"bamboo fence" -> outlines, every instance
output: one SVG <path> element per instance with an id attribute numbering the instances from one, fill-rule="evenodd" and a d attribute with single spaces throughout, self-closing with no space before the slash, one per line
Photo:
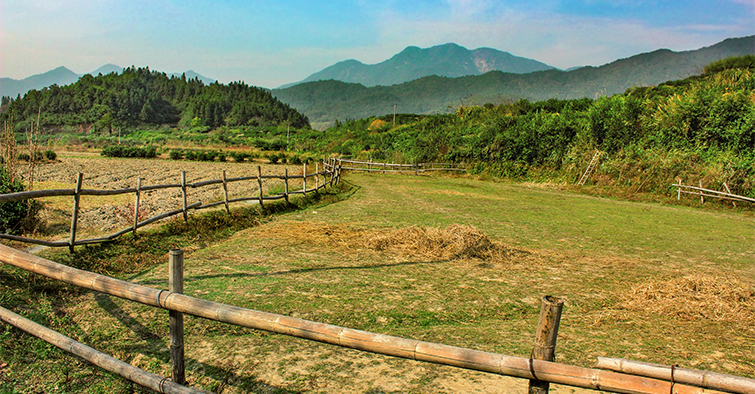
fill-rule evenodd
<path id="1" fill-rule="evenodd" d="M 704 198 L 707 197 L 730 200 L 734 203 L 735 201 L 755 203 L 755 199 L 749 197 L 733 194 L 729 192 L 724 192 L 703 188 L 701 183 L 698 187 L 682 184 L 680 179 L 678 183 L 670 185 L 677 188 L 677 199 L 680 200 L 682 193 L 700 196 L 701 203 L 704 203 Z M 729 186 L 724 182 L 724 187 L 729 191 Z"/>
<path id="2" fill-rule="evenodd" d="M 347 159 L 336 159 L 341 165 L 343 170 L 371 172 L 388 173 L 401 173 L 412 172 L 416 174 L 425 172 L 440 171 L 458 171 L 462 172 L 466 170 L 464 166 L 460 164 L 450 163 L 429 163 L 407 164 L 387 163 L 368 161 L 362 161 Z"/>
<path id="3" fill-rule="evenodd" d="M 368 332 L 266 312 L 252 310 L 191 297 L 175 292 L 152 288 L 65 266 L 0 244 L 0 260 L 13 266 L 67 283 L 147 305 L 226 323 L 385 355 L 457 367 L 496 374 L 599 390 L 622 393 L 666 394 L 671 393 L 684 394 L 721 393 L 723 392 L 682 383 L 597 369 L 588 368 L 528 358 L 510 356 Z M 735 387 L 728 392 L 739 393 L 751 393 Z"/>
<path id="4" fill-rule="evenodd" d="M 303 165 L 302 175 L 289 175 L 287 168 L 283 175 L 262 175 L 262 168 L 258 165 L 258 174 L 254 176 L 227 178 L 224 170 L 222 178 L 192 183 L 186 183 L 186 172 L 181 173 L 181 182 L 176 184 L 149 185 L 145 186 L 138 179 L 136 187 L 110 190 L 83 189 L 83 173 L 78 174 L 75 189 L 60 189 L 29 191 L 5 194 L 0 194 L 0 203 L 46 197 L 65 196 L 73 196 L 74 202 L 72 211 L 70 236 L 67 241 L 48 241 L 7 234 L 0 234 L 0 239 L 6 239 L 51 247 L 68 247 L 72 253 L 75 246 L 99 243 L 110 242 L 130 232 L 136 233 L 138 229 L 160 220 L 181 214 L 188 222 L 188 211 L 206 209 L 224 205 L 226 210 L 230 211 L 229 204 L 241 202 L 264 204 L 264 202 L 282 199 L 289 201 L 289 196 L 299 194 L 305 195 L 331 185 L 340 179 L 340 168 L 335 161 L 330 160 L 324 164 L 321 170 L 318 164 L 316 172 L 308 173 L 307 164 Z M 111 235 L 99 238 L 79 240 L 76 237 L 81 196 L 105 196 L 122 194 L 135 194 L 135 200 L 133 225 Z M 141 194 L 147 191 L 162 189 L 181 189 L 183 203 L 182 208 L 160 214 L 139 222 Z M 200 201 L 190 204 L 187 200 L 187 189 L 221 184 L 225 195 L 223 200 L 205 204 Z M 256 196 L 229 198 L 228 183 L 251 181 L 258 183 L 258 192 Z M 267 179 L 283 180 L 285 186 L 284 193 L 264 196 L 263 183 Z M 289 191 L 289 180 L 302 179 L 302 190 Z M 315 187 L 307 188 L 307 178 L 315 178 Z"/>

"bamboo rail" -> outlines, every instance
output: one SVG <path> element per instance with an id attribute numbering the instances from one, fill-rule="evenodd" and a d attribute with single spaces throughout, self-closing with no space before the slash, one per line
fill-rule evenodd
<path id="1" fill-rule="evenodd" d="M 334 161 L 329 165 L 323 165 L 323 170 L 308 174 L 304 165 L 304 172 L 300 175 L 288 175 L 287 168 L 284 175 L 263 175 L 259 166 L 257 176 L 250 176 L 229 178 L 224 170 L 221 179 L 216 179 L 191 183 L 187 183 L 185 170 L 181 172 L 180 183 L 174 184 L 152 185 L 143 186 L 140 177 L 137 181 L 137 187 L 107 190 L 83 189 L 83 174 L 79 173 L 77 179 L 76 187 L 72 189 L 39 190 L 4 194 L 0 194 L 0 203 L 36 198 L 63 196 L 74 196 L 74 203 L 72 214 L 70 235 L 68 241 L 47 241 L 7 234 L 0 234 L 0 239 L 5 239 L 51 247 L 68 247 L 72 253 L 75 246 L 97 243 L 109 242 L 130 232 L 136 233 L 138 229 L 160 220 L 181 214 L 185 221 L 189 220 L 188 214 L 189 210 L 212 208 L 223 204 L 227 212 L 230 212 L 229 204 L 239 202 L 256 203 L 263 205 L 265 201 L 271 201 L 283 199 L 288 201 L 291 194 L 306 194 L 332 185 L 337 182 L 340 177 L 340 172 Z M 76 240 L 76 233 L 78 221 L 79 203 L 81 196 L 98 196 L 128 194 L 135 194 L 134 222 L 132 226 L 105 237 L 92 239 Z M 146 191 L 170 188 L 181 189 L 182 208 L 157 215 L 142 221 L 138 222 L 139 209 L 141 201 L 141 195 Z M 211 185 L 222 185 L 223 191 L 223 197 L 221 201 L 204 204 L 200 202 L 188 204 L 187 190 Z M 253 197 L 245 197 L 229 198 L 228 183 L 254 181 L 258 184 L 258 194 Z M 284 180 L 287 189 L 281 194 L 265 196 L 263 190 L 263 181 L 267 179 Z M 303 185 L 301 190 L 288 191 L 290 179 L 301 179 Z M 318 180 L 314 188 L 307 189 L 306 179 L 314 177 Z M 332 176 L 329 181 L 319 182 L 319 177 Z"/>
<path id="2" fill-rule="evenodd" d="M 196 298 L 168 291 L 156 289 L 65 266 L 0 244 L 0 260 L 13 266 L 70 284 L 159 308 L 180 312 L 221 322 L 385 355 L 528 379 L 533 379 L 578 387 L 623 393 L 662 394 L 674 393 L 683 394 L 721 393 L 717 391 L 693 386 L 633 375 L 486 352 L 368 332 L 266 312 L 252 310 Z"/>
<path id="3" fill-rule="evenodd" d="M 138 384 L 161 393 L 172 394 L 206 394 L 208 391 L 186 387 L 171 381 L 164 377 L 142 370 L 63 335 L 38 324 L 0 306 L 0 319 L 63 350 L 74 354 L 89 362 Z"/>
<path id="4" fill-rule="evenodd" d="M 681 181 L 677 184 L 670 185 L 678 188 L 677 193 L 678 193 L 677 198 L 679 200 L 682 193 L 695 195 L 702 197 L 700 198 L 709 197 L 729 200 L 755 203 L 755 198 L 747 197 L 730 193 L 724 192 L 703 188 L 702 186 L 698 187 L 685 185 L 681 185 Z M 696 192 L 685 190 L 684 189 L 696 190 Z M 728 185 L 725 186 L 728 190 Z"/>
<path id="5" fill-rule="evenodd" d="M 750 379 L 742 377 L 708 371 L 696 370 L 629 360 L 613 358 L 598 357 L 597 368 L 630 374 L 686 384 L 717 390 L 739 393 L 755 394 L 755 379 Z"/>
<path id="6" fill-rule="evenodd" d="M 447 163 L 427 163 L 411 164 L 385 163 L 369 161 L 362 161 L 347 159 L 335 159 L 344 170 L 371 172 L 379 172 L 383 173 L 390 172 L 416 172 L 414 173 L 433 171 L 467 171 L 461 164 Z"/>

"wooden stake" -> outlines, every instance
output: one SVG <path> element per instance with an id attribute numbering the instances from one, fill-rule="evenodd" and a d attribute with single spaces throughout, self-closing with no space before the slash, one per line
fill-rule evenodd
<path id="1" fill-rule="evenodd" d="M 677 178 L 678 183 L 679 187 L 678 188 L 677 198 L 678 202 L 680 200 L 681 192 L 681 179 L 679 178 Z"/>
<path id="2" fill-rule="evenodd" d="M 700 191 L 700 194 L 701 204 L 704 204 L 704 197 L 702 191 Z M 702 188 L 702 184 L 700 179 L 699 182 L 699 187 Z"/>
<path id="3" fill-rule="evenodd" d="M 288 202 L 289 204 L 289 188 L 288 175 L 288 171 L 286 167 L 284 170 L 284 181 L 285 187 L 284 196 L 287 204 Z"/>
<path id="4" fill-rule="evenodd" d="M 82 189 L 83 177 L 83 173 L 78 173 L 76 187 L 74 195 L 74 203 L 72 215 L 70 240 L 69 245 L 69 252 L 74 253 L 75 242 L 79 208 L 80 202 L 80 194 Z"/>
<path id="5" fill-rule="evenodd" d="M 307 175 L 307 165 L 305 162 L 303 165 L 303 195 L 306 196 L 307 189 L 306 185 Z"/>
<path id="6" fill-rule="evenodd" d="M 727 193 L 732 194 L 729 187 L 725 181 L 723 184 L 727 192 Z M 736 208 L 737 206 L 735 201 L 732 201 L 733 206 Z"/>
<path id="7" fill-rule="evenodd" d="M 554 361 L 555 357 L 555 349 L 563 303 L 562 299 L 545 295 L 541 301 L 541 309 L 536 336 L 535 345 L 532 352 L 531 358 L 537 360 Z M 541 394 L 548 393 L 549 389 L 549 382 L 545 381 L 541 381 L 536 378 L 529 381 L 529 394 Z"/>
<path id="8" fill-rule="evenodd" d="M 170 326 L 170 353 L 172 368 L 172 379 L 175 383 L 185 385 L 184 348 L 184 330 L 183 313 L 169 310 Z M 169 291 L 178 294 L 183 294 L 183 250 L 179 249 L 174 249 L 169 252 Z"/>
<path id="9" fill-rule="evenodd" d="M 315 191 L 317 192 L 319 189 L 319 163 L 316 163 L 315 180 Z"/>
<path id="10" fill-rule="evenodd" d="M 258 166 L 258 175 L 257 177 L 259 189 L 259 196 L 258 198 L 260 207 L 263 207 L 263 191 L 261 170 L 261 166 Z"/>
<path id="11" fill-rule="evenodd" d="M 187 205 L 187 201 L 186 180 L 186 172 L 182 170 L 181 177 L 181 186 L 183 201 L 183 217 L 186 223 L 187 221 L 188 223 Z"/>
<path id="12" fill-rule="evenodd" d="M 227 213 L 230 213 L 229 204 L 228 199 L 229 201 L 227 183 L 226 171 L 224 170 L 223 169 L 222 176 L 222 183 L 224 194 L 224 202 Z"/>
<path id="13" fill-rule="evenodd" d="M 139 212 L 140 200 L 141 183 L 142 179 L 138 177 L 137 181 L 137 185 L 135 195 L 134 214 L 133 229 L 133 233 L 135 237 L 137 235 L 138 221 Z"/>

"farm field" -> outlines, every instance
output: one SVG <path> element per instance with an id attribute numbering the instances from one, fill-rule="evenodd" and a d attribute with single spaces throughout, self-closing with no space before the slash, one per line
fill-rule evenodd
<path id="1" fill-rule="evenodd" d="M 524 357 L 530 355 L 539 311 L 539 299 L 546 294 L 566 299 L 556 351 L 556 361 L 593 367 L 598 356 L 617 357 L 755 377 L 755 220 L 750 213 L 722 213 L 689 208 L 617 201 L 574 194 L 543 186 L 483 181 L 467 177 L 370 175 L 350 174 L 345 180 L 349 188 L 343 201 L 278 215 L 206 247 L 192 249 L 185 259 L 185 293 L 196 297 L 363 330 Z M 526 381 L 384 357 L 186 317 L 187 376 L 189 384 L 222 393 L 248 392 L 387 393 L 524 392 Z M 151 372 L 169 375 L 167 313 L 99 294 L 83 294 L 61 311 L 71 323 L 67 334 Z M 125 278 L 152 287 L 167 288 L 167 264 L 161 263 Z M 98 377 L 89 392 L 128 390 L 129 386 Z M 43 380 L 65 380 L 53 369 Z M 570 387 L 556 387 L 555 393 L 573 393 Z M 22 374 L 23 366 L 5 366 L 13 372 Z"/>

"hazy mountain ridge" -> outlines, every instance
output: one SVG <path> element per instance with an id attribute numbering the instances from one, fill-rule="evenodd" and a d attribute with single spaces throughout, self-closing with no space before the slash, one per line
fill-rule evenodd
<path id="1" fill-rule="evenodd" d="M 353 59 L 339 62 L 307 77 L 301 82 L 282 86 L 281 88 L 293 86 L 300 83 L 331 79 L 345 82 L 358 83 L 368 87 L 395 85 L 433 75 L 448 77 L 458 77 L 470 75 L 480 75 L 493 70 L 514 73 L 525 73 L 553 69 L 553 67 L 535 60 L 515 56 L 509 53 L 490 48 L 480 48 L 473 50 L 451 43 L 423 49 L 415 46 L 410 46 L 387 60 L 373 65 L 368 65 Z"/>
<path id="2" fill-rule="evenodd" d="M 4 77 L 0 79 L 0 96 L 8 96 L 15 99 L 19 94 L 22 96 L 32 89 L 39 90 L 54 85 L 63 86 L 71 84 L 77 81 L 81 76 L 89 74 L 95 76 L 101 74 L 105 75 L 113 73 L 121 74 L 124 68 L 113 64 L 107 64 L 91 72 L 83 74 L 78 74 L 63 66 L 41 74 L 38 74 L 19 80 Z M 191 70 L 184 73 L 187 79 L 199 78 L 203 83 L 208 84 L 215 82 L 215 80 L 201 75 Z M 181 76 L 180 72 L 168 75 L 177 76 Z"/>
<path id="3" fill-rule="evenodd" d="M 446 112 L 462 105 L 509 102 L 524 98 L 530 100 L 590 98 L 621 93 L 632 87 L 653 86 L 667 81 L 681 79 L 700 73 L 705 65 L 717 60 L 732 56 L 755 54 L 755 36 L 728 39 L 714 45 L 690 51 L 675 52 L 667 49 L 662 49 L 617 60 L 599 67 L 586 66 L 569 71 L 553 69 L 526 74 L 518 74 L 493 71 L 484 74 L 454 78 L 430 76 L 397 85 L 368 87 L 333 80 L 304 83 L 287 88 L 273 90 L 273 94 L 282 101 L 303 112 L 314 123 L 327 123 L 339 119 L 356 119 L 392 113 L 395 104 L 400 113 L 428 114 Z"/>

